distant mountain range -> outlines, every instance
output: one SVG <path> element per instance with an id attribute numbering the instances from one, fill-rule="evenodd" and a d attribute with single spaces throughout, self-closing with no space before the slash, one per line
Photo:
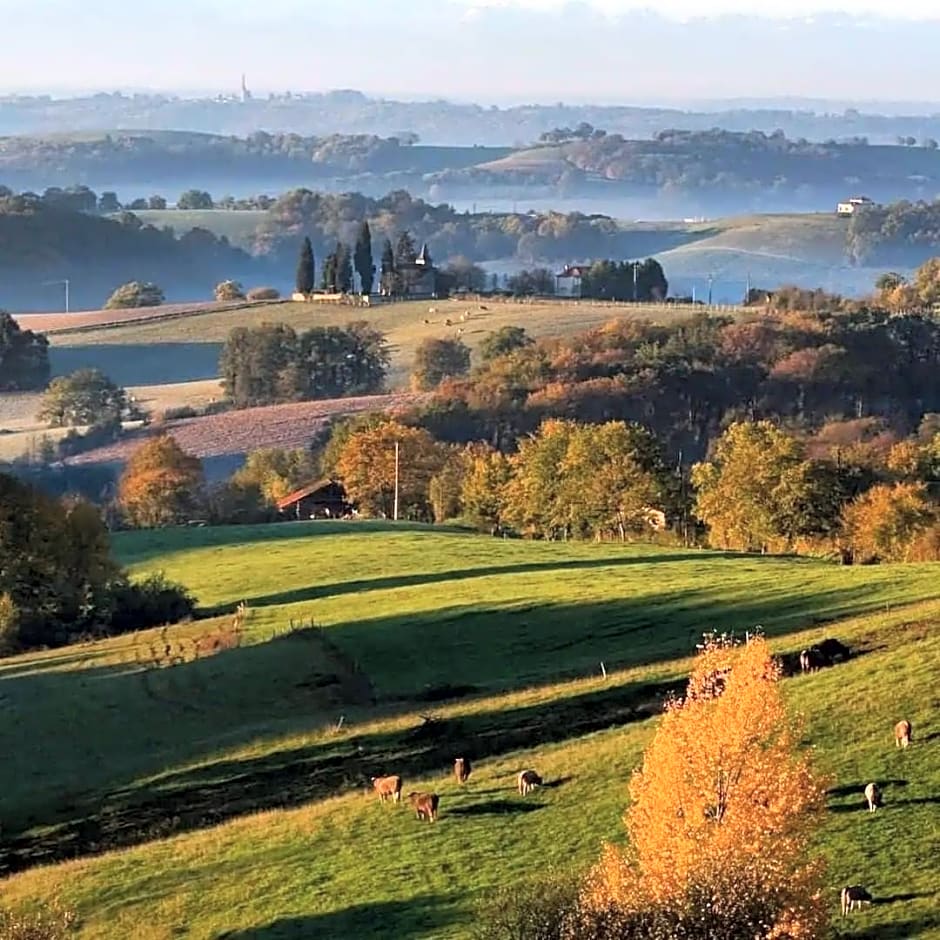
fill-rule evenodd
<path id="1" fill-rule="evenodd" d="M 628 138 L 645 139 L 667 129 L 708 130 L 716 127 L 732 131 L 783 131 L 789 138 L 819 141 L 865 136 L 873 143 L 894 143 L 898 137 L 940 137 L 940 113 L 897 113 L 894 107 L 883 113 L 845 108 L 839 111 L 826 110 L 822 103 L 797 103 L 755 108 L 737 104 L 694 109 L 624 106 L 540 104 L 498 107 L 439 100 L 409 101 L 373 98 L 356 91 L 336 91 L 323 94 L 290 95 L 251 98 L 243 101 L 239 97 L 187 98 L 156 94 L 102 94 L 70 98 L 15 96 L 0 97 L 0 135 L 38 135 L 119 128 L 134 131 L 172 130 L 243 136 L 259 131 L 306 136 L 350 135 L 405 136 L 415 133 L 423 143 L 444 146 L 523 146 L 554 128 L 588 123 Z"/>

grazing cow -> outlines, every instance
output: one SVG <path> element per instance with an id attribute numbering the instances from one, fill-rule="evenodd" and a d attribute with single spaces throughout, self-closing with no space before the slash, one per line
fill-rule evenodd
<path id="1" fill-rule="evenodd" d="M 894 730 L 895 734 L 896 746 L 905 748 L 912 742 L 912 726 L 909 720 L 901 720 L 896 725 Z"/>
<path id="2" fill-rule="evenodd" d="M 523 770 L 518 774 L 517 781 L 518 792 L 524 796 L 537 787 L 542 785 L 543 781 L 539 774 L 532 770 Z"/>
<path id="3" fill-rule="evenodd" d="M 472 766 L 469 758 L 460 757 L 455 760 L 454 767 L 454 772 L 457 783 L 462 784 L 466 782 L 472 771 Z"/>
<path id="4" fill-rule="evenodd" d="M 820 669 L 823 664 L 823 660 L 818 648 L 814 646 L 800 652 L 800 666 L 803 673 L 810 672 L 814 672 Z"/>
<path id="5" fill-rule="evenodd" d="M 393 775 L 385 777 L 371 778 L 374 789 L 378 794 L 383 804 L 389 797 L 396 803 L 400 802 L 402 786 L 402 778 L 397 775 Z"/>
<path id="6" fill-rule="evenodd" d="M 439 798 L 438 794 L 410 792 L 408 796 L 408 800 L 416 812 L 416 818 L 420 820 L 425 817 L 428 822 L 434 822 L 438 814 Z"/>
<path id="7" fill-rule="evenodd" d="M 883 805 L 882 793 L 876 784 L 872 782 L 865 787 L 864 793 L 870 812 L 875 812 L 878 807 Z"/>
<path id="8" fill-rule="evenodd" d="M 826 665 L 831 665 L 837 662 L 842 662 L 847 661 L 850 657 L 851 653 L 850 649 L 838 640 L 833 638 L 827 638 L 815 647 Z"/>
<path id="9" fill-rule="evenodd" d="M 841 894 L 841 911 L 843 916 L 857 908 L 860 909 L 864 903 L 872 903 L 873 899 L 870 893 L 863 887 L 859 885 L 843 887 Z"/>

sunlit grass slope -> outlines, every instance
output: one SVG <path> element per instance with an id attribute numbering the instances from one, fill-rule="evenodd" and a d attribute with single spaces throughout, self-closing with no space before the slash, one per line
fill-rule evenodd
<path id="1" fill-rule="evenodd" d="M 936 865 L 940 779 L 936 683 L 940 665 L 940 580 L 936 566 L 845 568 L 817 562 L 635 546 L 516 542 L 414 526 L 309 524 L 131 534 L 116 541 L 122 558 L 140 572 L 160 569 L 190 585 L 215 620 L 0 663 L 3 859 L 11 869 L 119 846 L 120 850 L 19 872 L 3 883 L 4 898 L 13 902 L 61 894 L 82 916 L 81 936 L 158 938 L 467 937 L 477 896 L 494 885 L 536 875 L 549 865 L 582 866 L 591 863 L 603 838 L 620 838 L 628 777 L 652 731 L 661 697 L 688 668 L 688 655 L 703 630 L 763 627 L 779 650 L 792 651 L 824 636 L 838 636 L 861 654 L 842 666 L 785 682 L 788 695 L 808 719 L 807 743 L 833 778 L 832 810 L 819 844 L 831 860 L 832 906 L 838 884 L 857 880 L 883 901 L 837 930 L 853 937 L 940 938 Z M 236 602 L 246 599 L 252 611 L 241 646 L 191 662 L 143 671 L 153 650 L 223 628 Z M 380 805 L 365 792 L 369 775 L 402 772 L 406 789 L 433 788 L 442 796 L 442 816 L 435 826 L 419 825 L 404 808 Z M 553 784 L 524 801 L 513 792 L 513 775 L 523 766 L 535 766 Z M 887 805 L 872 817 L 863 810 L 861 790 L 870 779 L 884 783 Z M 915 724 L 915 745 L 903 753 L 893 747 L 892 724 L 903 715 Z M 454 755 L 471 753 L 476 770 L 463 790 L 447 774 Z M 315 621 L 323 630 L 287 632 L 292 621 Z"/>

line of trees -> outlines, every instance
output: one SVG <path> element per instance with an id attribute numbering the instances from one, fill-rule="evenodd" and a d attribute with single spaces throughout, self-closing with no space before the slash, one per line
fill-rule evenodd
<path id="1" fill-rule="evenodd" d="M 332 251 L 326 255 L 322 268 L 320 286 L 326 293 L 352 293 L 355 287 L 354 272 L 358 277 L 358 292 L 367 296 L 372 293 L 376 268 L 373 260 L 371 232 L 368 221 L 363 221 L 358 230 L 355 245 L 352 251 L 343 241 L 337 241 Z M 311 239 L 306 235 L 302 242 L 296 273 L 295 288 L 298 293 L 308 296 L 313 293 L 316 283 L 316 261 Z"/>
<path id="2" fill-rule="evenodd" d="M 389 361 L 389 354 L 384 335 L 364 322 L 352 322 L 344 328 L 336 326 L 318 327 L 299 334 L 287 324 L 263 324 L 255 328 L 237 327 L 231 331 L 220 356 L 220 373 L 224 391 L 235 407 L 240 408 L 286 402 L 376 393 L 383 388 Z"/>

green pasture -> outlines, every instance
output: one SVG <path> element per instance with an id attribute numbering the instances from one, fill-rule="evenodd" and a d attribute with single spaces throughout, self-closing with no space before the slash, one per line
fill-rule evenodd
<path id="1" fill-rule="evenodd" d="M 835 930 L 856 938 L 940 938 L 938 849 L 940 790 L 936 680 L 940 670 L 940 581 L 937 566 L 842 567 L 812 560 L 733 555 L 641 545 L 520 542 L 410 525 L 316 523 L 120 534 L 115 545 L 122 560 L 138 573 L 161 570 L 191 586 L 208 618 L 177 627 L 0 661 L 0 745 L 3 749 L 0 855 L 8 904 L 59 895 L 80 912 L 82 938 L 235 938 L 467 938 L 476 899 L 497 884 L 536 876 L 550 865 L 583 868 L 595 858 L 602 839 L 620 839 L 627 781 L 653 729 L 662 698 L 687 671 L 689 653 L 704 630 L 763 628 L 779 651 L 794 651 L 825 636 L 838 636 L 860 654 L 845 665 L 785 681 L 787 692 L 807 720 L 807 742 L 832 780 L 831 810 L 818 846 L 830 859 L 831 902 L 836 911 L 838 886 L 849 881 L 866 884 L 880 902 Z M 405 776 L 405 790 L 431 788 L 442 795 L 442 818 L 433 826 L 419 824 L 404 807 L 381 806 L 366 791 L 369 776 L 393 772 Z M 195 658 L 192 644 L 228 630 L 235 605 L 245 599 L 250 611 L 240 645 Z M 551 785 L 524 800 L 513 792 L 513 775 L 525 765 L 537 768 Z M 447 768 L 460 753 L 475 757 L 476 770 L 464 789 L 452 782 Z M 872 817 L 864 809 L 861 791 L 870 779 L 883 783 L 887 805 Z M 914 723 L 915 746 L 901 753 L 893 745 L 892 724 L 903 715 Z"/>

